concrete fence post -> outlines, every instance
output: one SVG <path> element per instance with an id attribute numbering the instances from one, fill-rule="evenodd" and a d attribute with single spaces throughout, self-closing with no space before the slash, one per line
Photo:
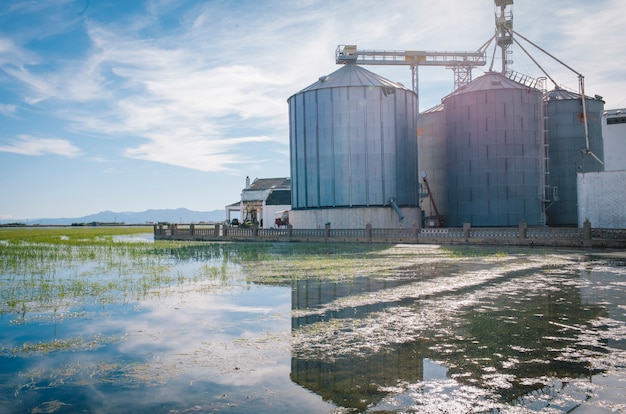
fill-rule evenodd
<path id="1" fill-rule="evenodd" d="M 372 227 L 371 223 L 367 223 L 366 226 L 365 230 L 367 241 L 370 242 L 372 241 Z"/>
<path id="2" fill-rule="evenodd" d="M 414 222 L 412 226 L 413 238 L 415 241 L 416 243 L 419 239 L 419 227 L 418 223 Z"/>
<path id="3" fill-rule="evenodd" d="M 288 241 L 290 241 L 292 240 L 293 232 L 293 226 L 290 224 L 288 224 L 287 227 L 287 235 Z"/>
<path id="4" fill-rule="evenodd" d="M 583 244 L 586 246 L 591 246 L 591 232 L 592 228 L 590 220 L 586 220 L 583 224 Z"/>
<path id="5" fill-rule="evenodd" d="M 464 239 L 468 240 L 470 238 L 470 234 L 471 224 L 469 223 L 463 223 L 463 229 Z"/>
<path id="6" fill-rule="evenodd" d="M 195 226 L 192 222 L 189 227 L 190 238 L 191 237 L 193 239 L 195 235 Z"/>
<path id="7" fill-rule="evenodd" d="M 324 235 L 325 241 L 328 241 L 329 237 L 330 239 L 331 231 L 331 224 L 332 223 L 329 222 L 325 223 Z"/>
<path id="8" fill-rule="evenodd" d="M 523 240 L 524 240 L 527 238 L 527 234 L 528 226 L 526 222 L 520 222 L 519 225 L 519 238 Z"/>

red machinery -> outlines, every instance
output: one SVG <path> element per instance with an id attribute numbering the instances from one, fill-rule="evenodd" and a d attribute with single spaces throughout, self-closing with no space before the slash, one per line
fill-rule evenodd
<path id="1" fill-rule="evenodd" d="M 444 227 L 445 225 L 443 218 L 440 217 L 436 204 L 435 200 L 432 193 L 427 179 L 427 175 L 425 171 L 422 174 L 422 178 L 423 180 L 428 193 L 431 206 L 435 213 L 435 227 Z"/>

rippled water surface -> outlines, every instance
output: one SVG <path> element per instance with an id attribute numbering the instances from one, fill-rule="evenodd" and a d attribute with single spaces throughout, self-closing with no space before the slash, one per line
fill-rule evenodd
<path id="1" fill-rule="evenodd" d="M 138 238 L 131 244 L 147 246 L 141 255 L 113 247 L 86 254 L 81 248 L 51 260 L 43 253 L 13 261 L 5 251 L 1 270 L 0 361 L 0 412 L 15 413 L 125 412 L 182 413 L 227 412 L 289 413 L 293 412 L 546 413 L 626 413 L 626 256 L 619 252 L 604 251 L 454 247 L 402 245 L 394 246 L 279 244 L 168 244 L 166 248 Z"/>

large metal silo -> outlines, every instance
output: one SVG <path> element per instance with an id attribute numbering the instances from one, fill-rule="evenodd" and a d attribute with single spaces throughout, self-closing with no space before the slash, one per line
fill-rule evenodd
<path id="1" fill-rule="evenodd" d="M 539 90 L 528 87 L 509 79 L 498 73 L 488 73 L 444 98 L 447 130 L 448 166 L 448 225 L 460 226 L 467 222 L 474 226 L 515 226 L 524 221 L 529 225 L 545 224 L 542 195 L 545 180 L 543 166 L 542 95 Z"/>
<path id="2" fill-rule="evenodd" d="M 292 210 L 366 206 L 392 206 L 392 198 L 398 207 L 418 205 L 417 130 L 417 98 L 414 92 L 354 64 L 348 64 L 297 93 L 289 98 L 290 142 L 292 190 Z"/>
<path id="3" fill-rule="evenodd" d="M 603 165 L 587 152 L 587 140 L 585 129 L 581 95 L 576 93 L 560 89 L 555 89 L 547 93 L 545 97 L 548 124 L 546 142 L 549 149 L 549 167 L 550 171 L 548 185 L 554 190 L 548 192 L 548 205 L 546 211 L 548 225 L 561 226 L 577 226 L 579 222 L 578 217 L 577 173 L 605 171 Z M 597 99 L 586 97 L 585 102 L 587 117 L 589 148 L 590 152 L 603 160 L 602 117 L 604 109 L 604 103 L 601 98 Z"/>
<path id="4" fill-rule="evenodd" d="M 420 179 L 422 174 L 426 173 L 429 185 L 432 195 L 432 200 L 428 196 L 423 200 L 422 207 L 426 216 L 432 219 L 427 221 L 426 226 L 438 224 L 432 221 L 437 212 L 443 220 L 447 214 L 447 152 L 446 129 L 446 121 L 444 107 L 441 103 L 440 105 L 420 113 L 419 119 L 418 138 L 418 163 L 420 171 Z"/>

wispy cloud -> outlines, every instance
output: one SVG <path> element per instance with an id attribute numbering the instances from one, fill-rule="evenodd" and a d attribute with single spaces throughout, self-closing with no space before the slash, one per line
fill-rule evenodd
<path id="1" fill-rule="evenodd" d="M 17 105 L 9 104 L 0 104 L 0 114 L 4 115 L 9 117 L 16 118 Z"/>
<path id="2" fill-rule="evenodd" d="M 49 154 L 57 155 L 70 158 L 74 158 L 82 155 L 82 151 L 67 140 L 50 138 L 39 138 L 26 135 L 21 135 L 10 141 L 8 145 L 0 145 L 0 152 L 14 153 L 22 155 L 39 156 Z"/>
<path id="3" fill-rule="evenodd" d="M 130 148 L 125 151 L 127 157 L 141 159 L 173 165 L 177 165 L 208 172 L 234 172 L 242 163 L 257 164 L 264 159 L 258 156 L 246 158 L 245 156 L 238 155 L 236 149 L 242 145 L 254 143 L 271 142 L 271 138 L 262 136 L 246 137 L 240 137 L 232 139 L 216 139 L 210 140 L 203 137 L 192 137 L 184 136 L 176 141 L 169 136 L 161 136 L 153 135 L 150 141 L 135 148 Z"/>

